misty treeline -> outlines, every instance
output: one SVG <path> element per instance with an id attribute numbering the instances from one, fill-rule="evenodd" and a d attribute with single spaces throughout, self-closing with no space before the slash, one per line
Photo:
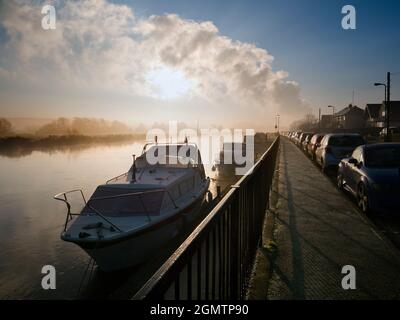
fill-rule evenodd
<path id="1" fill-rule="evenodd" d="M 12 125 L 8 120 L 4 118 L 0 118 L 0 137 L 4 136 L 8 136 L 12 134 L 13 133 L 12 129 Z"/>
<path id="2" fill-rule="evenodd" d="M 127 134 L 132 133 L 132 129 L 126 125 L 120 122 L 116 121 L 107 121 L 103 119 L 87 118 L 75 118 L 71 119 L 63 118 L 59 118 L 49 123 L 44 125 L 36 131 L 36 136 L 61 135 L 83 135 L 94 136 L 98 135 L 119 134 Z"/>
<path id="3" fill-rule="evenodd" d="M 312 130 L 318 128 L 318 119 L 315 115 L 311 114 L 306 114 L 303 119 L 297 120 L 293 122 L 290 126 L 290 130 L 293 131 L 297 130 L 304 131 L 314 131 Z"/>
<path id="4" fill-rule="evenodd" d="M 103 119 L 89 118 L 81 118 L 77 117 L 70 119 L 61 117 L 39 127 L 34 133 L 34 135 L 39 137 L 56 136 L 62 136 L 79 135 L 88 136 L 111 135 L 130 134 L 134 132 L 130 127 L 119 121 L 108 121 Z M 0 118 L 0 136 L 3 137 L 11 136 L 16 134 L 11 122 L 4 118 Z"/>

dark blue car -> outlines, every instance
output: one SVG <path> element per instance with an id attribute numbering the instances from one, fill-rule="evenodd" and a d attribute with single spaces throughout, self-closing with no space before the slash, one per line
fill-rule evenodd
<path id="1" fill-rule="evenodd" d="M 400 143 L 380 143 L 360 146 L 355 149 L 350 158 L 345 158 L 340 162 L 337 177 L 338 188 L 348 190 L 357 200 L 357 204 L 364 213 L 374 212 L 383 213 L 387 212 L 400 214 Z"/>

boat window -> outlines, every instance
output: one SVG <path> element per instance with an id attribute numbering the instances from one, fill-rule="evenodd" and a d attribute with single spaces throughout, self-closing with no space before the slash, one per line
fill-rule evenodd
<path id="1" fill-rule="evenodd" d="M 181 195 L 184 195 L 189 192 L 193 190 L 194 188 L 194 176 L 191 177 L 186 179 L 180 183 L 180 185 Z"/>
<path id="2" fill-rule="evenodd" d="M 100 213 L 106 216 L 121 216 L 144 215 L 159 215 L 165 192 L 166 191 L 162 190 L 155 192 L 149 192 L 149 190 L 131 190 L 116 188 L 98 187 L 90 199 L 88 203 L 90 207 L 87 205 L 83 208 L 82 213 L 92 213 L 96 211 L 91 208 L 95 209 Z"/>
<path id="3" fill-rule="evenodd" d="M 190 186 L 191 190 L 195 189 L 195 176 L 193 176 L 189 179 L 190 183 Z"/>
<path id="4" fill-rule="evenodd" d="M 146 159 L 149 164 L 154 164 L 159 163 L 166 164 L 162 161 L 168 160 L 167 164 L 172 164 L 179 163 L 187 165 L 188 163 L 193 166 L 197 166 L 199 164 L 200 160 L 199 150 L 195 146 L 189 145 L 152 145 L 146 152 Z"/>
<path id="5" fill-rule="evenodd" d="M 181 181 L 183 182 L 180 182 L 179 187 L 181 196 L 185 195 L 187 193 L 187 189 L 185 181 Z"/>
<path id="6" fill-rule="evenodd" d="M 171 197 L 175 200 L 179 198 L 180 197 L 179 186 L 180 185 L 176 185 L 174 186 L 170 189 L 170 191 Z"/>

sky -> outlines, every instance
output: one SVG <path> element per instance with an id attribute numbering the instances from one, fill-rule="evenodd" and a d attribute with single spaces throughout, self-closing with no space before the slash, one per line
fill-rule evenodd
<path id="1" fill-rule="evenodd" d="M 279 112 L 283 128 L 307 113 L 318 114 L 319 107 L 323 114 L 332 111 L 326 106 L 333 105 L 338 110 L 351 103 L 354 89 L 354 103 L 362 108 L 367 103 L 377 103 L 383 99 L 383 87 L 373 87 L 373 82 L 385 82 L 387 72 L 400 72 L 400 23 L 398 19 L 399 1 L 279 0 L 250 1 L 238 0 L 211 1 L 177 0 L 113 1 L 100 0 L 84 1 L 0 1 L 0 116 L 38 116 L 42 117 L 75 116 L 101 117 L 124 121 L 129 124 L 160 122 L 171 120 L 184 121 L 190 124 L 199 121 L 202 126 L 212 125 L 271 129 Z M 56 30 L 41 30 L 41 7 L 48 3 L 55 4 L 57 17 Z M 341 25 L 343 5 L 352 4 L 356 10 L 356 30 L 344 30 Z M 400 74 L 392 76 L 392 100 L 400 99 Z"/>

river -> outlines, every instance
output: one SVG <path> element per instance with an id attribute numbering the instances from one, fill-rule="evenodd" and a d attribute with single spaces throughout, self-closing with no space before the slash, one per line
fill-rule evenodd
<path id="1" fill-rule="evenodd" d="M 147 265 L 124 271 L 107 274 L 96 269 L 91 276 L 83 277 L 89 258 L 77 245 L 60 241 L 60 235 L 65 221 L 66 209 L 63 203 L 53 200 L 53 195 L 59 192 L 77 188 L 83 188 L 87 197 L 91 195 L 97 185 L 128 170 L 132 162 L 132 154 L 140 154 L 143 146 L 143 140 L 130 143 L 107 145 L 76 146 L 57 150 L 4 153 L 0 154 L 0 282 L 0 299 L 61 299 L 94 298 L 124 299 L 130 298 L 143 283 L 175 248 L 177 244 L 171 244 L 163 250 L 161 255 Z M 41 284 L 42 277 L 41 270 L 44 265 L 53 265 L 56 269 L 56 290 L 43 290 Z M 215 187 L 217 183 L 222 186 L 230 183 L 225 181 L 220 183 L 212 181 L 211 191 L 215 194 Z M 206 165 L 206 174 L 212 178 L 211 165 Z"/>

